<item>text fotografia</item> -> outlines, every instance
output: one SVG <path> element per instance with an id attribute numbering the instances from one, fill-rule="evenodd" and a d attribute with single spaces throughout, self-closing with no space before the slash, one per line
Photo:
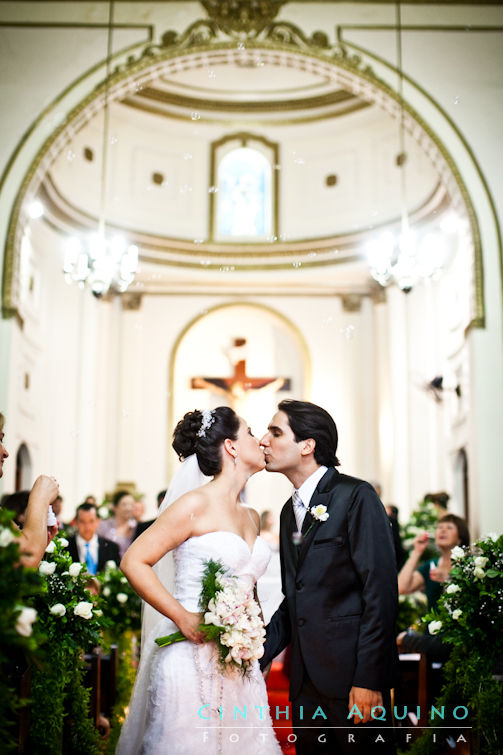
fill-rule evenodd
<path id="1" fill-rule="evenodd" d="M 458 743 L 468 743 L 467 738 L 462 734 L 455 734 L 451 733 L 443 736 L 440 733 L 437 740 L 437 733 L 433 733 L 431 742 L 435 743 L 444 741 L 448 743 L 450 747 L 454 747 Z M 389 736 L 387 733 L 378 733 L 373 740 L 376 743 L 395 742 L 396 738 L 392 732 Z M 259 743 L 263 744 L 274 736 L 270 730 L 266 731 L 257 731 L 256 735 Z M 347 744 L 356 744 L 361 741 L 360 734 L 354 730 L 347 733 Z M 327 734 L 318 730 L 313 735 L 313 739 L 322 744 L 327 744 Z M 240 740 L 240 736 L 238 732 L 233 732 L 227 735 L 227 741 L 232 744 L 239 744 Z M 287 735 L 287 742 L 290 744 L 296 744 L 298 737 L 294 732 Z M 210 732 L 206 730 L 202 732 L 201 741 L 207 744 L 210 740 Z M 410 733 L 406 733 L 402 738 L 404 744 L 408 744 L 412 742 L 414 736 Z M 365 743 L 370 744 L 367 732 L 363 735 Z"/>
<path id="2" fill-rule="evenodd" d="M 268 713 L 277 720 L 289 720 L 290 710 L 289 706 L 285 707 L 276 706 L 275 715 L 269 706 L 250 706 L 244 705 L 243 707 L 235 706 L 230 718 L 234 721 L 252 720 L 265 721 Z M 454 706 L 450 712 L 444 705 L 437 708 L 433 706 L 426 712 L 428 721 L 443 721 L 451 715 L 455 720 L 462 721 L 468 717 L 468 711 L 467 706 Z M 210 704 L 205 704 L 198 709 L 198 717 L 204 720 L 210 720 L 215 717 L 221 720 L 229 720 L 229 711 L 224 711 L 223 705 L 215 709 L 211 709 Z M 410 707 L 406 706 L 393 706 L 392 713 L 395 720 L 404 720 L 411 712 L 419 721 L 421 718 L 421 706 Z M 298 706 L 298 720 L 316 720 L 320 722 L 329 718 L 319 705 L 311 716 L 304 716 L 304 706 Z M 376 721 L 386 721 L 387 710 L 382 706 L 374 706 L 371 710 L 371 718 Z M 363 718 L 362 714 L 356 705 L 353 705 L 347 716 L 348 720 L 355 716 Z"/>

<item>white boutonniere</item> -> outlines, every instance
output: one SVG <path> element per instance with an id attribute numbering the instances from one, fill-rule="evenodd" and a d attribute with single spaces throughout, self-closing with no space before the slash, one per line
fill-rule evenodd
<path id="1" fill-rule="evenodd" d="M 314 506 L 309 509 L 311 515 L 315 520 L 325 522 L 329 517 L 329 515 L 326 506 L 319 504 L 321 505 Z"/>
<path id="2" fill-rule="evenodd" d="M 324 522 L 329 518 L 329 514 L 326 506 L 319 504 L 308 509 L 308 510 L 314 520 L 310 525 L 306 532 L 303 534 L 299 532 L 294 532 L 292 536 L 292 540 L 295 545 L 300 545 L 302 541 L 308 534 L 314 525 L 316 521 Z"/>

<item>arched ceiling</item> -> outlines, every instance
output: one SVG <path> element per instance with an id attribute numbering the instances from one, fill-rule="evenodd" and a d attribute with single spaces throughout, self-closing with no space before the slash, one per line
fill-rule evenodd
<path id="1" fill-rule="evenodd" d="M 122 232 L 140 248 L 141 264 L 134 287 L 145 291 L 218 289 L 255 290 L 281 287 L 284 291 L 331 290 L 368 292 L 377 286 L 369 275 L 363 244 L 375 231 L 398 226 L 402 206 L 401 171 L 406 170 L 406 205 L 414 223 L 432 224 L 449 205 L 450 199 L 437 170 L 419 144 L 407 133 L 405 169 L 397 164 L 400 146 L 398 121 L 376 103 L 344 86 L 331 70 L 300 54 L 282 51 L 221 49 L 182 57 L 167 67 L 155 67 L 141 82 L 110 102 L 105 181 L 103 171 L 104 124 L 103 109 L 86 119 L 51 164 L 38 192 L 45 206 L 45 222 L 66 234 L 82 234 L 96 229 L 103 203 L 108 230 Z M 278 162 L 277 233 L 261 243 L 217 242 L 211 235 L 211 194 L 215 189 L 211 166 L 212 144 L 235 133 L 254 135 L 277 145 Z"/>

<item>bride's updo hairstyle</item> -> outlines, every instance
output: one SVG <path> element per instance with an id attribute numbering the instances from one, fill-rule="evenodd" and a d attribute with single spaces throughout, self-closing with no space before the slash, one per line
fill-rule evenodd
<path id="1" fill-rule="evenodd" d="M 180 460 L 184 459 L 196 452 L 200 471 L 207 476 L 214 476 L 222 470 L 222 459 L 221 446 L 226 438 L 236 440 L 238 435 L 240 421 L 236 413 L 229 407 L 221 406 L 211 410 L 196 410 L 186 413 L 178 423 L 174 431 L 172 445 Z"/>

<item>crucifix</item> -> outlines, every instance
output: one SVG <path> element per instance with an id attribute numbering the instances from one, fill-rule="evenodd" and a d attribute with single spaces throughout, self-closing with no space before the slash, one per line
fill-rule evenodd
<path id="1" fill-rule="evenodd" d="M 269 391 L 290 390 L 291 378 L 271 377 L 249 377 L 246 373 L 246 360 L 243 354 L 243 348 L 246 343 L 246 338 L 235 338 L 233 344 L 230 359 L 234 367 L 234 374 L 228 377 L 194 377 L 191 381 L 191 389 L 206 389 L 225 396 L 229 401 L 231 406 L 235 409 L 237 403 L 244 399 L 248 392 L 265 389 Z M 232 360 L 235 354 L 236 361 Z"/>

